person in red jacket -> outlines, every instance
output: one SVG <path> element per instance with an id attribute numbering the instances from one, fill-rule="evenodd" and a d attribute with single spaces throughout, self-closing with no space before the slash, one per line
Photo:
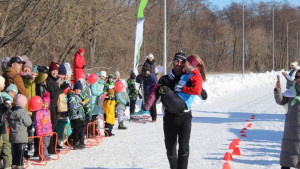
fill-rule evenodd
<path id="1" fill-rule="evenodd" d="M 85 58 L 84 57 L 85 51 L 82 47 L 81 49 L 79 49 L 76 53 L 74 57 L 73 67 L 73 71 L 74 77 L 73 76 L 74 82 L 78 82 L 76 81 L 81 78 L 85 79 L 84 67 L 86 66 Z"/>

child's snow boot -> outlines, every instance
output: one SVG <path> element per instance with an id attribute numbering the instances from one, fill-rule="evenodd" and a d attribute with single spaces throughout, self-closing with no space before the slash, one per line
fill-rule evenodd
<path id="1" fill-rule="evenodd" d="M 120 121 L 122 122 L 119 122 L 118 129 L 126 130 L 127 128 L 128 127 L 124 126 L 124 121 Z"/>

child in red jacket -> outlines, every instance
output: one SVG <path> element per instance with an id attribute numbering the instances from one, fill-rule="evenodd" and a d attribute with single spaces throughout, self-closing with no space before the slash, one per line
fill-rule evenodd
<path id="1" fill-rule="evenodd" d="M 180 77 L 180 80 L 174 89 L 174 92 L 166 86 L 160 86 L 156 84 L 151 87 L 149 92 L 150 94 L 147 99 L 142 111 L 148 111 L 151 106 L 156 99 L 161 95 L 161 101 L 168 112 L 176 113 L 180 113 L 184 111 L 189 111 L 194 100 L 196 96 L 201 94 L 203 80 L 206 81 L 206 76 L 204 63 L 199 56 L 195 55 L 190 55 L 186 60 L 185 65 L 183 70 L 185 74 Z"/>

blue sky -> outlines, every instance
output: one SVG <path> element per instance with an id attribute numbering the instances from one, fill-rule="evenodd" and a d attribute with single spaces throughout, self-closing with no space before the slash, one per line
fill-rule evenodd
<path id="1" fill-rule="evenodd" d="M 212 4 L 218 6 L 221 10 L 224 6 L 225 7 L 229 5 L 233 2 L 242 2 L 242 0 L 209 0 Z M 300 6 L 300 0 L 253 0 L 255 2 L 273 2 L 271 1 L 279 2 L 283 2 L 288 1 L 290 5 L 295 6 Z M 249 2 L 249 4 L 252 0 L 245 0 L 245 2 Z"/>

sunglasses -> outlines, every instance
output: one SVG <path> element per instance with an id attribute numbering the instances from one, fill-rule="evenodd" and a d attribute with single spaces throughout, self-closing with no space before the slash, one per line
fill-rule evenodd
<path id="1" fill-rule="evenodd" d="M 296 75 L 295 78 L 295 80 L 300 79 L 300 76 Z"/>

